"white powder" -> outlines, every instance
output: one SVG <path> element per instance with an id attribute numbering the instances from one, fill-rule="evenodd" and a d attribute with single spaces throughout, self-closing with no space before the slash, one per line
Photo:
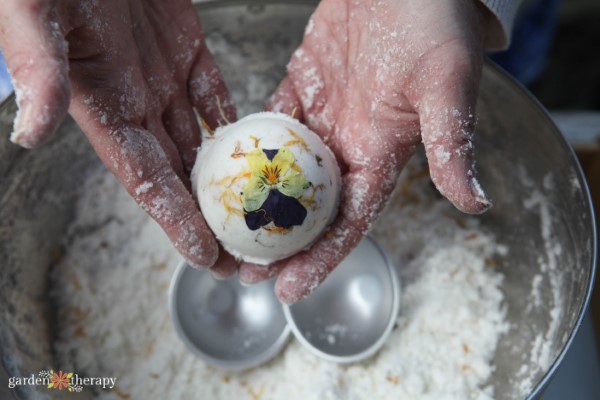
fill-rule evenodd
<path id="1" fill-rule="evenodd" d="M 402 283 L 401 311 L 396 328 L 382 350 L 371 359 L 362 363 L 344 366 L 322 360 L 292 340 L 277 358 L 263 366 L 241 373 L 228 372 L 207 365 L 191 354 L 177 338 L 167 311 L 167 288 L 179 257 L 160 228 L 135 204 L 112 175 L 103 173 L 93 177 L 77 206 L 77 217 L 67 234 L 65 255 L 53 272 L 53 296 L 58 314 L 55 348 L 61 368 L 92 376 L 117 376 L 116 391 L 99 391 L 100 398 L 200 398 L 221 399 L 242 398 L 263 399 L 363 399 L 367 398 L 454 399 L 487 399 L 493 397 L 492 388 L 483 386 L 493 371 L 492 359 L 499 337 L 505 329 L 505 312 L 502 307 L 501 276 L 489 260 L 500 250 L 493 238 L 479 228 L 476 219 L 456 213 L 446 200 L 436 199 L 427 177 L 415 169 L 413 163 L 392 200 L 372 232 L 397 264 Z M 325 320 L 323 333 L 333 343 L 340 337 L 353 334 L 343 326 L 327 324 Z"/>
<path id="2" fill-rule="evenodd" d="M 535 187 L 525 171 L 521 171 L 520 177 L 526 185 L 532 187 L 531 195 L 523 200 L 524 207 L 539 215 L 540 219 L 540 230 L 543 241 L 544 251 L 540 253 L 537 261 L 539 265 L 541 274 L 536 274 L 532 280 L 532 287 L 529 299 L 528 310 L 535 310 L 548 306 L 550 319 L 547 326 L 538 333 L 533 340 L 533 345 L 529 354 L 528 367 L 523 366 L 517 375 L 517 382 L 522 393 L 529 393 L 536 383 L 540 375 L 549 369 L 556 356 L 553 344 L 560 340 L 560 325 L 564 318 L 564 297 L 561 290 L 563 277 L 559 272 L 559 263 L 563 248 L 561 243 L 553 228 L 554 220 L 552 215 L 551 204 L 545 194 Z M 549 280 L 550 292 L 549 304 L 543 304 L 541 288 L 545 279 Z M 549 191 L 554 190 L 554 176 L 548 172 L 543 178 L 543 188 Z"/>

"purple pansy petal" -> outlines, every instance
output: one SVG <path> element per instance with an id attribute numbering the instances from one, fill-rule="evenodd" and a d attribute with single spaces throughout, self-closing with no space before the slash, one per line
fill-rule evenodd
<path id="1" fill-rule="evenodd" d="M 295 198 L 287 196 L 275 189 L 273 189 L 259 210 L 245 213 L 245 220 L 249 229 L 255 230 L 262 226 L 266 225 L 272 221 L 275 226 L 288 229 L 294 226 L 302 224 L 307 215 L 307 211 L 303 205 Z"/>
<path id="2" fill-rule="evenodd" d="M 266 211 L 268 216 L 273 219 L 273 222 L 275 226 L 283 228 L 290 228 L 293 226 L 302 224 L 307 214 L 307 211 L 301 203 L 295 198 L 287 196 L 274 188 L 261 208 Z"/>
<path id="3" fill-rule="evenodd" d="M 250 230 L 254 231 L 265 225 L 266 225 L 272 221 L 268 216 L 263 208 L 258 210 L 245 213 L 245 221 L 247 226 Z"/>
<path id="4" fill-rule="evenodd" d="M 279 149 L 262 149 L 264 153 L 270 161 L 273 161 L 273 159 L 275 156 L 279 151 Z"/>

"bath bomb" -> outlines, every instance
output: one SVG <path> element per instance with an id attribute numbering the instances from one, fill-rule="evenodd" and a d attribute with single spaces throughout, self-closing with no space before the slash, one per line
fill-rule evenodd
<path id="1" fill-rule="evenodd" d="M 318 136 L 298 121 L 285 114 L 268 112 L 250 115 L 236 122 L 219 128 L 213 133 L 205 133 L 192 174 L 193 190 L 205 219 L 217 238 L 228 252 L 239 259 L 258 264 L 265 265 L 290 256 L 310 246 L 326 229 L 336 216 L 342 185 L 339 167 L 333 154 Z"/>

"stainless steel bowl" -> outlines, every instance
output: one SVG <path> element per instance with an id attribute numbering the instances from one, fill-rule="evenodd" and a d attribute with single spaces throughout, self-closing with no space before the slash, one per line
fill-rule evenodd
<path id="1" fill-rule="evenodd" d="M 373 239 L 366 237 L 344 260 L 311 296 L 291 306 L 284 305 L 285 316 L 295 336 L 305 347 L 326 360 L 342 363 L 349 363 L 363 360 L 373 355 L 385 342 L 396 322 L 398 314 L 400 297 L 398 280 L 395 268 L 386 255 Z"/>
<path id="2" fill-rule="evenodd" d="M 169 292 L 169 309 L 174 326 L 181 339 L 196 355 L 213 365 L 233 370 L 243 370 L 263 363 L 275 356 L 286 343 L 290 332 L 280 303 L 274 294 L 274 281 L 266 281 L 250 286 L 242 286 L 237 279 L 217 280 L 206 270 L 198 270 L 182 261 L 174 275 Z"/>
<path id="3" fill-rule="evenodd" d="M 484 67 L 478 106 L 479 122 L 476 147 L 476 155 L 482 183 L 495 203 L 494 209 L 482 217 L 482 225 L 510 248 L 499 267 L 503 274 L 509 331 L 501 338 L 494 360 L 495 370 L 489 381 L 499 399 L 530 399 L 537 396 L 559 366 L 580 324 L 592 287 L 596 257 L 596 231 L 589 193 L 575 155 L 544 109 L 530 94 L 498 68 L 488 63 Z M 41 149 L 25 151 L 7 142 L 17 107 L 12 99 L 0 107 L 0 255 L 0 329 L 1 375 L 25 376 L 53 365 L 53 314 L 48 295 L 48 271 L 60 249 L 62 236 L 72 218 L 80 184 L 91 169 L 102 168 L 87 141 L 70 118 L 63 123 L 53 141 Z M 216 54 L 235 99 L 248 105 L 243 112 L 260 110 L 264 99 L 284 75 L 291 49 L 300 42 L 312 5 L 293 1 L 275 3 L 256 0 L 231 2 L 208 2 L 202 6 L 201 14 L 209 45 L 224 38 L 241 46 L 232 49 L 239 58 L 236 64 L 223 64 L 227 54 Z M 272 87 L 259 91 L 249 89 L 245 81 L 257 74 L 272 82 Z M 527 307 L 535 278 L 541 302 L 537 307 Z M 544 208 L 529 201 L 536 192 L 545 197 L 548 202 Z M 539 337 L 543 340 L 545 361 L 542 366 L 533 356 L 540 348 Z M 34 388 L 23 388 L 17 395 L 33 397 Z M 561 245 L 560 253 L 548 247 L 548 239 Z M 0 376 L 0 388 L 7 388 L 5 377 Z M 553 269 L 543 268 L 552 259 Z"/>

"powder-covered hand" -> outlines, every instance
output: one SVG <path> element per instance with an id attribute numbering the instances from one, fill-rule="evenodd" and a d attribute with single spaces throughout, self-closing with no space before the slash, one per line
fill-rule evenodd
<path id="1" fill-rule="evenodd" d="M 212 266 L 217 260 L 219 252 L 217 243 L 190 193 L 189 174 L 195 161 L 196 149 L 200 143 L 199 129 L 194 112 L 195 108 L 211 126 L 216 126 L 219 115 L 216 98 L 220 98 L 226 117 L 235 120 L 235 111 L 230 101 L 220 73 L 206 47 L 197 14 L 188 0 L 4 0 L 0 12 L 0 43 L 13 77 L 19 110 L 11 139 L 25 148 L 35 147 L 48 140 L 60 123 L 68 110 L 85 133 L 99 156 L 141 206 L 160 224 L 179 251 L 191 264 L 198 266 Z M 235 271 L 238 267 L 224 251 L 215 272 L 223 276 Z"/>
<path id="2" fill-rule="evenodd" d="M 491 15 L 476 1 L 453 0 L 440 2 L 436 0 L 323 0 L 308 23 L 303 42 L 288 64 L 288 75 L 271 99 L 270 108 L 290 113 L 295 108 L 297 116 L 322 137 L 334 152 L 342 171 L 344 188 L 338 216 L 328 233 L 308 250 L 265 269 L 244 263 L 240 270 L 240 279 L 249 284 L 279 273 L 275 291 L 283 302 L 292 303 L 311 293 L 358 243 L 384 207 L 402 168 L 417 149 L 418 143 L 424 143 L 432 179 L 439 191 L 459 209 L 468 213 L 481 213 L 491 206 L 476 179 L 473 158 L 472 136 L 475 122 L 475 106 L 482 66 L 484 29 Z"/>

